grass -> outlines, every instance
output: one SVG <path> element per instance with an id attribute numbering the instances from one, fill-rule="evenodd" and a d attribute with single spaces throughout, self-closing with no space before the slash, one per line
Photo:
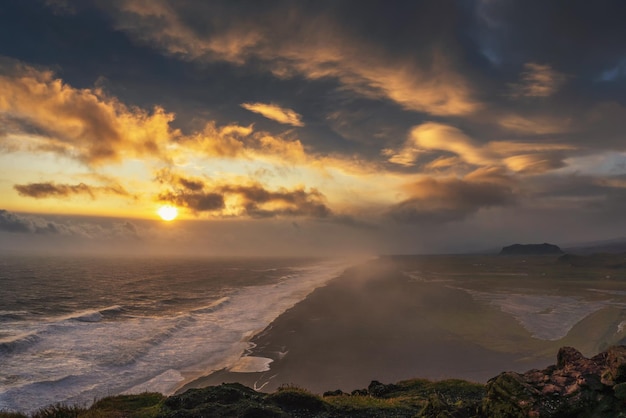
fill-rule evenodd
<path id="1" fill-rule="evenodd" d="M 45 407 L 29 415 L 11 412 L 0 412 L 0 418 L 114 418 L 150 418 L 157 417 L 161 409 L 161 404 L 166 397 L 159 393 L 144 393 L 135 395 L 121 395 L 103 398 L 97 401 L 89 408 L 78 406 L 72 406 L 61 404 L 57 404 Z"/>

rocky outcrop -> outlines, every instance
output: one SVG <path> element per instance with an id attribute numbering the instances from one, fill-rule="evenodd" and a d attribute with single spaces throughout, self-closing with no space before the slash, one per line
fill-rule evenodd
<path id="1" fill-rule="evenodd" d="M 505 372 L 490 380 L 487 385 L 487 393 L 483 401 L 483 415 L 494 418 L 503 417 L 511 418 L 520 417 L 626 417 L 626 346 L 616 346 L 592 358 L 586 358 L 573 347 L 560 348 L 557 358 L 557 364 L 542 370 L 531 370 L 523 374 Z"/>
<path id="2" fill-rule="evenodd" d="M 563 252 L 557 245 L 546 243 L 541 244 L 515 244 L 501 248 L 500 255 L 552 255 L 563 254 Z"/>

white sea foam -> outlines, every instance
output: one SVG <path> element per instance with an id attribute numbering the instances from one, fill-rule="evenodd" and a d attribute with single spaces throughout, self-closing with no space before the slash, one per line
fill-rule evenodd
<path id="1" fill-rule="evenodd" d="M 603 308 L 608 303 L 599 301 L 583 301 L 579 298 L 568 296 L 543 295 L 533 294 L 483 292 L 472 290 L 464 289 L 477 300 L 486 302 L 497 307 L 502 311 L 510 314 L 527 330 L 536 338 L 544 340 L 558 340 L 566 336 L 573 326 L 592 313 Z"/>
<path id="2" fill-rule="evenodd" d="M 174 316 L 115 315 L 111 321 L 101 317 L 123 311 L 119 306 L 83 311 L 41 322 L 24 322 L 14 331 L 22 333 L 6 343 L 20 346 L 19 350 L 0 352 L 0 409 L 28 412 L 56 402 L 87 404 L 95 398 L 121 393 L 134 393 L 155 390 L 169 395 L 183 384 L 202 375 L 233 365 L 241 370 L 266 369 L 269 359 L 256 360 L 250 357 L 242 357 L 249 345 L 247 339 L 265 327 L 280 314 L 308 295 L 312 291 L 340 273 L 348 265 L 335 263 L 320 265 L 300 270 L 276 283 L 232 289 L 228 295 Z"/>
<path id="3" fill-rule="evenodd" d="M 185 379 L 183 375 L 178 370 L 169 369 L 162 373 L 147 381 L 133 387 L 125 391 L 123 394 L 134 394 L 148 392 L 158 392 L 165 393 Z"/>

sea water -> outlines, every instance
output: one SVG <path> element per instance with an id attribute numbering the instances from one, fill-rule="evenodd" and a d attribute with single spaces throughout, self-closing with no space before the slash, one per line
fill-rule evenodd
<path id="1" fill-rule="evenodd" d="M 340 274 L 347 265 L 336 261 L 301 259 L 159 259 L 0 256 L 0 410 L 28 412 L 57 402 L 86 405 L 98 398 L 116 394 L 155 391 L 170 395 L 184 383 L 225 367 L 268 368 L 267 360 L 262 359 L 242 365 L 241 356 L 249 346 L 248 339 L 316 288 Z"/>

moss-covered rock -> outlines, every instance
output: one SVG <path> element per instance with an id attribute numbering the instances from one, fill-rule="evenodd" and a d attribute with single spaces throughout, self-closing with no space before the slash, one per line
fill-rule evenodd
<path id="1" fill-rule="evenodd" d="M 542 370 L 532 370 L 522 374 L 508 372 L 501 374 L 488 382 L 486 396 L 483 402 L 483 413 L 489 417 L 540 417 L 544 418 L 557 417 L 610 417 L 626 416 L 626 404 L 620 396 L 626 395 L 626 390 L 615 384 L 626 379 L 626 346 L 612 347 L 605 352 L 591 358 L 586 358 L 572 347 L 563 347 L 557 355 L 557 364 Z"/>

